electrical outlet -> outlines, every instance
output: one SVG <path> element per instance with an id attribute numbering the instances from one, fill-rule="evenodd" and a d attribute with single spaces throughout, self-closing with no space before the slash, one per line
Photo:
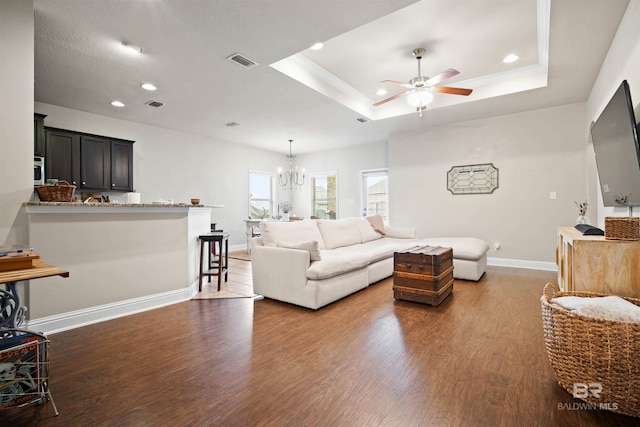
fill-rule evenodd
<path id="1" fill-rule="evenodd" d="M 549 194 L 550 199 L 552 200 L 556 200 L 556 193 L 555 191 L 551 191 Z"/>
<path id="2" fill-rule="evenodd" d="M 501 244 L 499 242 L 495 242 L 494 245 L 494 249 L 495 251 L 499 251 L 501 248 Z"/>

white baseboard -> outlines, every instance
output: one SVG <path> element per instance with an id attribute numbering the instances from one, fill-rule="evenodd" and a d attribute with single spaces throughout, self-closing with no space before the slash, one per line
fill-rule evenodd
<path id="1" fill-rule="evenodd" d="M 34 331 L 40 332 L 44 334 L 51 334 L 121 317 L 189 300 L 194 294 L 192 287 L 178 290 L 131 299 L 75 311 L 60 314 L 36 319 L 32 319 L 26 322 L 25 328 Z M 197 293 L 197 283 L 195 290 Z"/>
<path id="2" fill-rule="evenodd" d="M 525 260 L 510 259 L 500 258 L 493 258 L 489 257 L 487 260 L 487 264 L 493 266 L 498 266 L 519 268 L 552 271 L 557 271 L 557 265 L 552 262 L 531 261 Z"/>

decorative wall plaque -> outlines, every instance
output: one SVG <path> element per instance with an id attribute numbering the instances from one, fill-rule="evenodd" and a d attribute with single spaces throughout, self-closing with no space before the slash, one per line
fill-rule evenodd
<path id="1" fill-rule="evenodd" d="M 454 194 L 491 194 L 498 186 L 498 169 L 493 166 L 490 162 L 489 164 L 482 164 L 458 166 L 453 166 L 447 173 L 447 189 Z"/>

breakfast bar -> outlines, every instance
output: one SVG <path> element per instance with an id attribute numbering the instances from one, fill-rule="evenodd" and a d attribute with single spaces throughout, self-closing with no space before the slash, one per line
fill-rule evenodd
<path id="1" fill-rule="evenodd" d="M 57 331 L 150 309 L 190 299 L 197 290 L 199 273 L 198 256 L 198 236 L 210 231 L 212 207 L 186 204 L 136 204 L 29 202 L 23 204 L 28 220 L 29 245 L 49 262 L 74 273 L 70 278 L 64 280 L 54 277 L 39 279 L 55 286 L 35 286 L 25 285 L 25 302 L 29 307 L 27 323 L 29 328 L 47 332 Z"/>

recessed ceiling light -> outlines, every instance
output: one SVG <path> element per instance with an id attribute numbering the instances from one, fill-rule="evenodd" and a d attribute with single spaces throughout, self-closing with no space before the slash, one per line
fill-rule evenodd
<path id="1" fill-rule="evenodd" d="M 315 50 L 319 50 L 323 48 L 323 43 L 319 42 L 316 43 L 310 47 L 310 49 Z"/>
<path id="2" fill-rule="evenodd" d="M 150 83 L 145 83 L 141 85 L 142 88 L 149 91 L 154 91 L 158 88 L 156 86 Z"/>
<path id="3" fill-rule="evenodd" d="M 129 51 L 135 53 L 139 54 L 143 52 L 143 48 L 140 46 L 132 44 L 126 43 L 128 42 L 123 42 L 122 45 L 124 47 Z"/>
<path id="4" fill-rule="evenodd" d="M 511 55 L 507 55 L 503 60 L 504 63 L 511 63 L 516 61 L 520 58 L 518 56 L 514 54 L 509 54 Z"/>
<path id="5" fill-rule="evenodd" d="M 113 106 L 121 108 L 125 106 L 125 104 L 120 101 L 112 101 L 111 104 Z"/>
<path id="6" fill-rule="evenodd" d="M 387 93 L 388 92 L 384 89 L 379 89 L 376 93 L 376 94 L 381 96 L 382 95 L 386 95 Z"/>

